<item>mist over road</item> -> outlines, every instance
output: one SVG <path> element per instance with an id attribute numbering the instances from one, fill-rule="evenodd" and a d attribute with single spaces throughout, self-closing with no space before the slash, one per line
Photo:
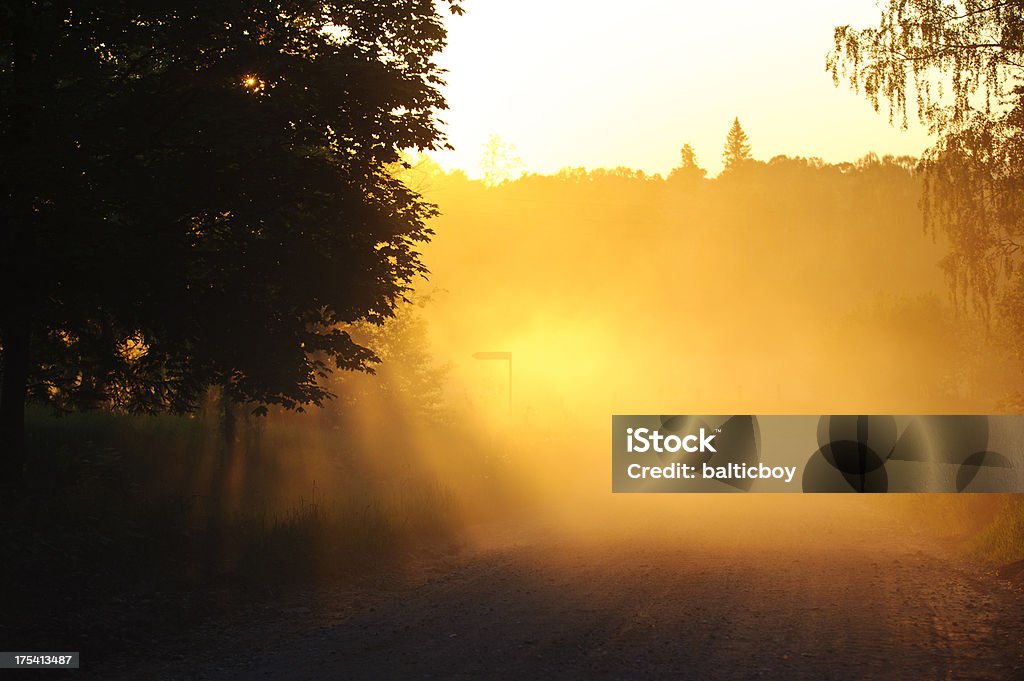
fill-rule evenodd
<path id="1" fill-rule="evenodd" d="M 618 499 L 596 517 L 586 513 L 482 529 L 476 546 L 451 564 L 410 566 L 425 577 L 409 586 L 310 595 L 309 607 L 292 607 L 200 644 L 176 664 L 155 669 L 147 678 L 263 679 L 504 678 L 847 679 L 1024 679 L 1024 593 L 961 559 L 953 550 L 905 531 L 900 522 L 861 499 L 746 499 L 726 494 L 712 502 Z"/>

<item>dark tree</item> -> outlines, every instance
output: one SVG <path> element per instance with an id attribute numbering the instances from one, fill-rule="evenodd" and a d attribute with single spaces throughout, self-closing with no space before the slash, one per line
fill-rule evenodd
<path id="1" fill-rule="evenodd" d="M 696 153 L 691 144 L 687 143 L 680 149 L 680 164 L 670 172 L 669 178 L 675 180 L 680 180 L 687 183 L 696 182 L 705 178 L 707 171 L 699 165 Z"/>
<path id="2" fill-rule="evenodd" d="M 295 408 L 329 398 L 321 380 L 333 369 L 369 370 L 376 355 L 353 341 L 344 325 L 388 319 L 415 277 L 425 272 L 415 247 L 431 235 L 426 223 L 435 210 L 395 177 L 401 148 L 432 149 L 445 145 L 435 114 L 445 106 L 440 90 L 442 71 L 433 61 L 446 39 L 438 4 L 462 12 L 454 0 L 415 0 L 334 2 L 109 0 L 1 0 L 0 5 L 0 335 L 3 380 L 0 396 L 0 480 L 15 481 L 23 470 L 24 401 L 34 398 L 64 407 L 103 406 L 139 410 L 189 411 L 207 386 L 219 385 L 235 400 Z"/>
<path id="3" fill-rule="evenodd" d="M 911 101 L 915 102 L 917 115 L 937 137 L 936 145 L 925 153 L 921 166 L 926 180 L 925 217 L 929 229 L 943 229 L 953 248 L 944 263 L 955 296 L 970 296 L 986 316 L 995 293 L 1009 283 L 1024 284 L 1019 275 L 1024 253 L 1024 165 L 1024 105 L 1019 84 L 1024 72 L 1024 3 L 1020 0 L 894 0 L 882 6 L 880 25 L 859 30 L 846 25 L 835 28 L 835 45 L 825 64 L 837 85 L 844 79 L 856 90 L 864 93 L 877 110 L 882 100 L 888 100 L 890 119 L 906 124 Z M 1017 306 L 1009 313 L 1024 325 Z"/>
<path id="4" fill-rule="evenodd" d="M 724 169 L 727 171 L 738 169 L 752 160 L 750 147 L 747 135 L 741 126 L 737 116 L 734 121 L 730 129 L 727 134 L 723 155 Z"/>

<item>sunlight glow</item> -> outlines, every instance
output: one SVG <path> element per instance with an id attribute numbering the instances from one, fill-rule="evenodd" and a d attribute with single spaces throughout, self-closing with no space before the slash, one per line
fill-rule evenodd
<path id="1" fill-rule="evenodd" d="M 242 84 L 244 88 L 254 93 L 261 93 L 266 87 L 266 82 L 256 74 L 248 74 L 242 78 Z"/>

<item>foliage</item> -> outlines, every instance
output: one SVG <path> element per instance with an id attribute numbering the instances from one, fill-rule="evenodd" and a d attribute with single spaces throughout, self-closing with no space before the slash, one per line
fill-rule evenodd
<path id="1" fill-rule="evenodd" d="M 488 186 L 493 186 L 512 179 L 521 172 L 522 162 L 516 153 L 515 146 L 505 140 L 497 134 L 493 134 L 488 137 L 484 147 L 480 163 L 483 180 Z"/>
<path id="2" fill-rule="evenodd" d="M 723 152 L 724 171 L 729 171 L 741 168 L 752 160 L 751 149 L 748 138 L 737 117 L 728 131 Z"/>
<path id="3" fill-rule="evenodd" d="M 979 92 L 983 96 L 984 112 L 991 111 L 1014 78 L 1020 75 L 1024 53 L 1024 4 L 1018 0 L 893 0 L 882 6 L 880 24 L 876 27 L 856 29 L 848 25 L 835 27 L 834 46 L 825 63 L 837 85 L 844 77 L 855 90 L 862 91 L 877 110 L 881 100 L 889 101 L 891 121 L 898 117 L 906 123 L 909 98 L 914 97 L 918 116 L 936 132 L 943 133 L 970 120 L 977 110 L 974 95 Z"/>
<path id="4" fill-rule="evenodd" d="M 449 366 L 438 362 L 431 352 L 427 323 L 422 308 L 429 303 L 429 297 L 421 296 L 417 304 L 407 302 L 397 308 L 393 317 L 381 325 L 362 323 L 352 329 L 353 337 L 362 344 L 374 348 L 381 361 L 372 377 L 350 375 L 343 378 L 337 390 L 343 396 L 355 402 L 355 406 L 377 401 L 386 403 L 393 413 L 408 413 L 436 423 L 448 419 L 443 393 Z"/>
<path id="5" fill-rule="evenodd" d="M 0 144 L 6 160 L 0 169 L 0 331 L 3 339 L 5 380 L 16 376 L 15 364 L 25 361 L 31 396 L 65 407 L 104 405 L 143 410 L 191 410 L 207 385 L 220 383 L 232 398 L 294 407 L 328 398 L 322 379 L 333 369 L 369 369 L 376 356 L 339 328 L 347 322 L 387 320 L 415 278 L 425 272 L 416 248 L 432 234 L 426 223 L 436 212 L 390 170 L 404 148 L 435 149 L 445 145 L 435 114 L 446 105 L 440 93 L 442 71 L 433 61 L 447 39 L 437 4 L 462 12 L 457 3 L 408 0 L 397 2 L 178 2 L 0 2 Z M 13 349 L 26 347 L 32 354 L 16 358 Z"/>
<path id="6" fill-rule="evenodd" d="M 906 126 L 909 102 L 914 101 L 919 119 L 938 137 L 936 145 L 923 157 L 921 167 L 926 177 L 925 220 L 929 229 L 941 229 L 948 234 L 952 248 L 944 263 L 955 299 L 970 299 L 987 318 L 991 299 L 1021 262 L 1022 227 L 1021 192 L 1022 124 L 1024 117 L 1020 90 L 1014 89 L 1024 69 L 1024 3 L 1019 0 L 897 0 L 882 6 L 879 26 L 861 29 L 844 26 L 835 28 L 834 46 L 825 63 L 837 85 L 844 79 L 856 90 L 864 93 L 877 110 L 882 100 L 888 101 L 890 121 L 898 118 Z"/>
<path id="7" fill-rule="evenodd" d="M 699 165 L 696 153 L 691 144 L 687 143 L 680 149 L 680 164 L 670 172 L 669 178 L 673 180 L 680 180 L 687 183 L 698 182 L 706 177 L 707 171 Z"/>
<path id="8" fill-rule="evenodd" d="M 925 183 L 925 221 L 930 229 L 942 228 L 950 238 L 952 249 L 942 262 L 954 299 L 961 306 L 968 301 L 987 318 L 990 314 L 991 303 L 999 291 L 1006 288 L 1021 263 L 1023 217 L 1021 160 L 1024 148 L 1020 118 L 1024 110 L 1016 106 L 1008 115 L 997 117 L 978 116 L 968 124 L 941 137 L 922 159 Z M 1012 307 L 1003 305 L 1001 312 L 1015 315 Z"/>

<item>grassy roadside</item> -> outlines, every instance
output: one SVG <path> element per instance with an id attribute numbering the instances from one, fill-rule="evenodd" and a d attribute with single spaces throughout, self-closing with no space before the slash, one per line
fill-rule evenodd
<path id="1" fill-rule="evenodd" d="M 15 648 L 35 649 L 45 640 L 57 649 L 90 648 L 93 656 L 116 653 L 128 644 L 151 642 L 227 612 L 238 611 L 284 590 L 375 574 L 423 555 L 432 556 L 455 551 L 467 516 L 479 521 L 485 508 L 496 515 L 521 503 L 515 485 L 505 474 L 501 456 L 478 456 L 459 479 L 425 475 L 425 464 L 415 467 L 411 449 L 403 451 L 404 465 L 385 468 L 375 466 L 404 444 L 391 441 L 374 451 L 348 437 L 345 430 L 303 420 L 282 420 L 235 430 L 228 439 L 217 417 L 142 417 L 96 412 L 57 417 L 34 411 L 29 419 L 29 466 L 27 488 L 0 500 L 0 582 L 6 586 L 0 637 Z"/>
<path id="2" fill-rule="evenodd" d="M 1002 566 L 1024 560 L 1024 495 L 1006 495 L 1001 498 L 999 507 L 991 521 L 977 532 L 971 540 L 972 549 L 976 554 L 993 563 Z"/>
<path id="3" fill-rule="evenodd" d="M 1024 559 L 1024 494 L 936 494 L 932 495 L 905 495 L 899 501 L 899 510 L 910 527 L 943 539 L 956 541 L 968 558 L 999 568 Z"/>

